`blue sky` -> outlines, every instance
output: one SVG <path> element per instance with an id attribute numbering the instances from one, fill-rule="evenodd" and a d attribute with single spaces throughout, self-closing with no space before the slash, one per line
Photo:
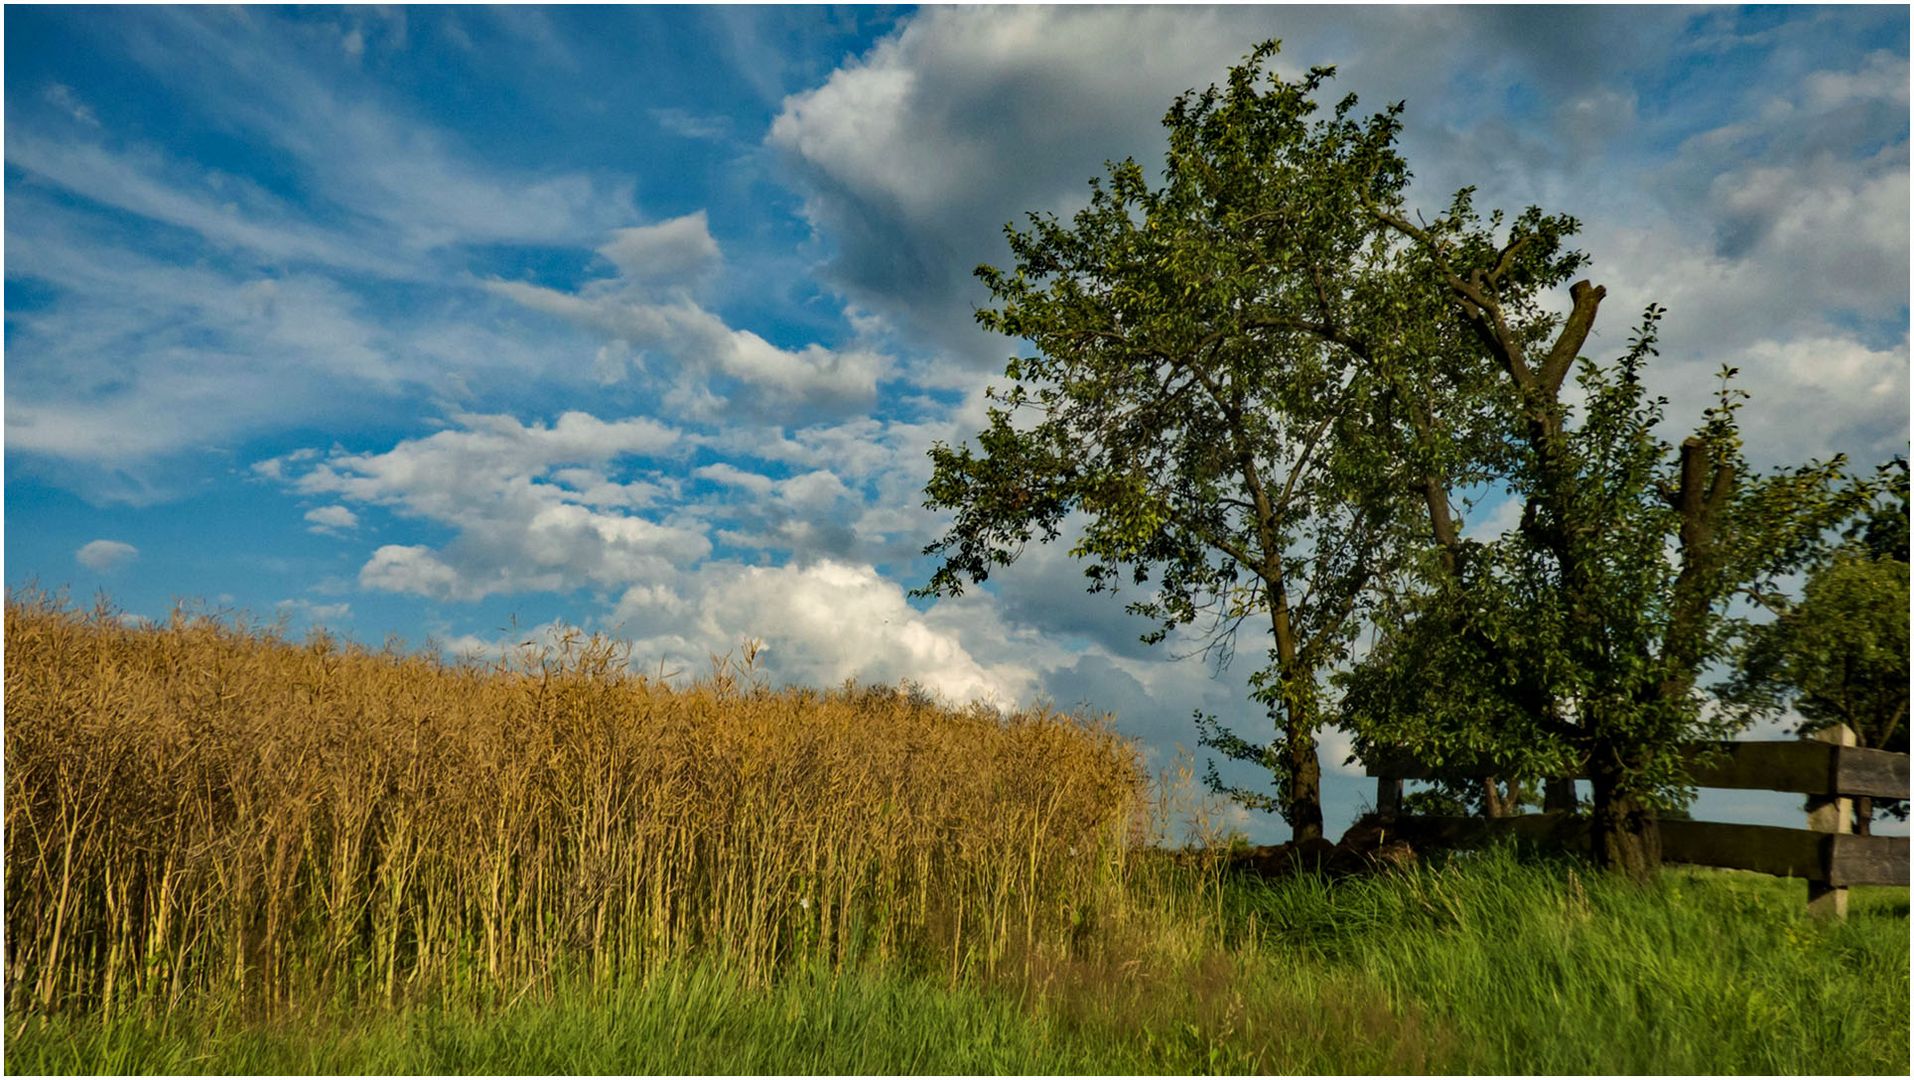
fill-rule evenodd
<path id="1" fill-rule="evenodd" d="M 1256 725 L 1241 689 L 1249 664 L 1219 674 L 1140 644 L 1118 601 L 1085 595 L 1061 548 L 1035 550 L 990 590 L 932 604 L 908 599 L 940 521 L 921 508 L 927 446 L 976 429 L 984 390 L 1012 348 L 975 328 L 973 265 L 1005 260 L 1000 226 L 1030 210 L 1072 210 L 1106 158 L 1161 159 L 1160 115 L 1176 92 L 1214 81 L 1259 38 L 1284 38 L 1283 70 L 1337 63 L 1336 91 L 1408 104 L 1406 146 L 1421 206 L 1476 183 L 1481 206 L 1543 205 L 1577 214 L 1609 300 L 1590 352 L 1620 352 L 1635 314 L 1652 299 L 1671 308 L 1654 382 L 1679 420 L 1697 416 L 1724 361 L 1743 368 L 1751 456 L 1768 464 L 1842 452 L 1867 465 L 1905 450 L 1908 434 L 1908 14 L 1905 8 L 1027 8 L 109 9 L 14 7 L 6 9 L 5 580 L 109 595 L 130 613 L 161 615 L 177 596 L 353 636 L 490 649 L 559 620 L 624 634 L 644 660 L 693 671 L 749 635 L 765 639 L 774 675 L 809 683 L 912 678 L 951 696 L 1108 707 L 1164 761 L 1196 708 Z M 1340 772 L 1326 790 L 1331 821 L 1348 820 L 1368 789 Z M 1721 814 L 1794 815 L 1791 803 L 1709 796 Z M 1485 505 L 1472 528 L 1498 529 L 1505 513 Z"/>

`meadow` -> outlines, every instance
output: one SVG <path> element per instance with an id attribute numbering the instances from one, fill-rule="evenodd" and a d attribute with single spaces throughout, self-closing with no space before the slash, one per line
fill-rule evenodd
<path id="1" fill-rule="evenodd" d="M 1600 876 L 1572 859 L 1509 849 L 1459 853 L 1368 876 L 1257 878 L 1230 871 L 1225 838 L 1202 834 L 1187 776 L 1147 777 L 1134 747 L 1101 720 L 1054 712 L 959 711 L 896 688 L 769 689 L 747 649 L 680 687 L 634 673 L 616 642 L 579 636 L 525 646 L 498 662 L 463 662 L 183 614 L 155 627 L 24 595 L 6 605 L 6 1070 L 17 1072 L 960 1072 L 1905 1072 L 1908 1065 L 1908 890 L 1858 888 L 1846 923 L 1808 919 L 1798 881 L 1670 868 L 1645 889 Z"/>

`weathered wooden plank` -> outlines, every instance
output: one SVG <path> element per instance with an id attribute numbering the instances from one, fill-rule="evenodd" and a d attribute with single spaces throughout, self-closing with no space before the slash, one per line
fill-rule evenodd
<path id="1" fill-rule="evenodd" d="M 1865 884 L 1910 885 L 1909 840 L 1905 837 L 1846 835 L 1830 836 L 1831 854 L 1828 875 L 1830 885 L 1839 887 Z"/>
<path id="2" fill-rule="evenodd" d="M 1886 751 L 1837 746 L 1817 740 L 1785 740 L 1777 741 L 1736 741 L 1699 744 L 1689 749 L 1691 779 L 1697 787 L 1795 792 L 1812 795 L 1865 795 L 1880 798 L 1907 798 L 1909 794 L 1909 756 Z M 1500 770 L 1488 762 L 1460 760 L 1437 770 L 1404 752 L 1377 752 L 1364 769 L 1369 777 L 1426 780 L 1445 778 L 1457 780 L 1499 775 Z M 1576 778 L 1586 777 L 1586 770 L 1577 770 Z"/>
<path id="3" fill-rule="evenodd" d="M 1716 743 L 1707 748 L 1696 747 L 1691 753 L 1690 777 L 1697 787 L 1770 790 L 1814 794 L 1830 794 L 1834 777 L 1835 747 L 1825 743 L 1805 740 Z"/>
<path id="4" fill-rule="evenodd" d="M 1908 799 L 1910 779 L 1909 755 L 1882 750 L 1843 746 L 1837 749 L 1834 758 L 1835 787 L 1842 795 Z"/>
<path id="5" fill-rule="evenodd" d="M 1664 861 L 1755 871 L 1816 881 L 1827 880 L 1827 848 L 1833 837 L 1805 830 L 1780 827 L 1666 819 L 1660 823 Z"/>
<path id="6" fill-rule="evenodd" d="M 1909 885 L 1909 841 L 1903 837 L 1835 835 L 1782 827 L 1666 819 L 1660 823 L 1664 861 L 1754 871 L 1841 887 L 1860 884 Z M 1544 813 L 1501 818 L 1419 816 L 1398 818 L 1390 832 L 1412 844 L 1464 846 L 1508 838 L 1586 849 L 1589 825 L 1585 817 Z"/>

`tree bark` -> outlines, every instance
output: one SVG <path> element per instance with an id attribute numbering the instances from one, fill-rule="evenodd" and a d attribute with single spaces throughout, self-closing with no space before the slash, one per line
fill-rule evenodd
<path id="1" fill-rule="evenodd" d="M 1482 780 L 1484 791 L 1484 799 L 1485 816 L 1492 818 L 1509 817 L 1512 812 L 1509 798 L 1504 798 L 1496 777 L 1487 777 Z"/>
<path id="2" fill-rule="evenodd" d="M 1658 821 L 1651 809 L 1638 796 L 1624 792 L 1618 778 L 1611 770 L 1597 770 L 1591 778 L 1594 798 L 1591 822 L 1591 853 L 1597 865 L 1640 883 L 1648 881 L 1661 864 L 1661 840 Z"/>
<path id="3" fill-rule="evenodd" d="M 1292 840 L 1299 841 L 1323 838 L 1324 832 L 1320 795 L 1321 773 L 1319 759 L 1313 733 L 1298 729 L 1292 724 L 1287 736 L 1290 777 L 1290 798 L 1286 815 L 1292 827 Z"/>
<path id="4" fill-rule="evenodd" d="M 1290 617 L 1286 588 L 1280 574 L 1267 581 L 1270 587 L 1272 628 L 1277 643 L 1279 687 L 1283 702 L 1283 735 L 1289 783 L 1283 813 L 1296 841 L 1321 838 L 1324 832 L 1320 793 L 1321 773 L 1314 733 L 1314 713 L 1307 684 L 1309 674 L 1299 670 L 1297 641 Z"/>

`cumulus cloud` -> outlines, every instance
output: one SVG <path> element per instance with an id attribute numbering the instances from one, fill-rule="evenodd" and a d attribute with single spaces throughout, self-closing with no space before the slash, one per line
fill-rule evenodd
<path id="1" fill-rule="evenodd" d="M 901 494 L 887 490 L 899 455 L 921 456 L 922 429 L 859 430 L 866 453 L 832 461 L 834 448 L 854 435 L 833 425 L 801 430 L 749 443 L 766 474 L 723 460 L 688 469 L 686 455 L 711 451 L 711 441 L 645 419 L 605 420 L 575 411 L 544 425 L 493 415 L 460 415 L 454 427 L 373 453 L 299 451 L 257 464 L 254 471 L 301 494 L 338 500 L 312 513 L 341 525 L 354 506 L 376 506 L 453 531 L 443 544 L 396 543 L 377 546 L 358 571 L 363 589 L 456 600 L 592 587 L 615 599 L 604 624 L 634 639 L 639 661 L 698 668 L 708 654 L 728 652 L 748 636 L 767 642 L 769 669 L 783 680 L 830 685 L 851 678 L 867 681 L 913 680 L 954 701 L 986 700 L 1008 707 L 1048 695 L 1047 672 L 1072 664 L 1076 654 L 984 593 L 913 608 L 897 578 L 860 556 L 896 539 L 880 531 L 865 533 L 873 506 Z M 714 556 L 713 533 L 729 547 L 787 554 L 779 565 L 752 565 Z M 688 473 L 742 499 L 714 503 L 673 478 Z M 894 523 L 911 551 L 922 544 L 929 521 Z"/>
<path id="2" fill-rule="evenodd" d="M 1506 136 L 1474 145 L 1462 140 L 1465 130 L 1502 111 L 1518 82 L 1531 101 L 1595 100 L 1603 80 L 1664 53 L 1677 16 L 1648 12 L 1638 24 L 1557 7 L 1546 14 L 1512 9 L 1066 7 L 926 8 L 866 53 L 839 67 L 820 86 L 787 97 L 765 140 L 791 163 L 806 195 L 805 212 L 833 253 L 825 271 L 860 304 L 934 340 L 968 363 L 943 375 L 960 385 L 978 370 L 999 366 L 1009 347 L 978 334 L 970 311 L 988 298 L 969 276 L 974 265 L 1006 260 L 1001 230 L 1030 212 L 1072 213 L 1105 162 L 1132 155 L 1154 172 L 1164 144 L 1160 119 L 1177 93 L 1216 82 L 1256 41 L 1275 36 L 1286 42 L 1276 67 L 1290 77 L 1315 64 L 1337 64 L 1342 74 L 1335 91 L 1359 90 L 1375 106 L 1407 97 L 1426 134 L 1413 133 L 1418 173 L 1432 179 L 1435 198 L 1461 184 L 1480 183 L 1529 168 L 1535 146 L 1517 147 Z"/>
<path id="3" fill-rule="evenodd" d="M 124 542 L 106 539 L 96 539 L 80 547 L 75 553 L 75 559 L 82 566 L 95 572 L 106 573 L 116 570 L 138 558 L 139 552 L 135 546 Z"/>
<path id="4" fill-rule="evenodd" d="M 1340 68 L 1333 92 L 1358 91 L 1369 104 L 1408 100 L 1405 150 L 1418 176 L 1411 200 L 1433 211 L 1459 185 L 1480 185 L 1480 206 L 1548 205 L 1588 222 L 1584 243 L 1611 294 L 1590 353 L 1620 353 L 1637 314 L 1652 299 L 1670 307 L 1660 368 L 1675 401 L 1670 423 L 1688 424 L 1708 402 L 1714 370 L 1735 363 L 1757 397 L 1747 417 L 1756 426 L 1763 396 L 1784 401 L 1790 381 L 1769 363 L 1787 355 L 1824 354 L 1835 339 L 1904 367 L 1908 252 L 1905 53 L 1878 51 L 1840 60 L 1846 16 L 1832 14 L 1797 27 L 1797 50 L 1753 42 L 1738 17 L 1654 11 L 1643 24 L 1570 9 L 1211 9 L 928 9 L 812 89 L 787 98 L 765 141 L 790 162 L 806 196 L 805 213 L 832 253 L 825 270 L 858 304 L 940 344 L 958 363 L 914 375 L 967 387 L 1012 349 L 971 326 L 969 312 L 986 299 L 968 269 L 1006 258 L 999 227 L 1029 211 L 1070 213 L 1105 160 L 1132 154 L 1153 170 L 1163 145 L 1157 120 L 1176 92 L 1216 81 L 1255 39 L 1282 37 L 1281 71 L 1327 62 Z M 1834 409 L 1757 454 L 1776 461 L 1822 446 L 1858 453 L 1906 436 L 1898 404 L 1882 396 L 1857 414 Z M 1679 111 L 1642 107 L 1669 64 L 1706 61 L 1732 74 L 1690 87 Z"/>
<path id="5" fill-rule="evenodd" d="M 506 416 L 469 415 L 456 418 L 462 427 L 403 441 L 384 453 L 331 453 L 298 473 L 292 485 L 298 492 L 388 508 L 398 515 L 454 528 L 456 536 L 443 551 L 419 545 L 381 546 L 359 573 L 365 588 L 445 598 L 476 599 L 492 594 L 528 591 L 566 591 L 586 585 L 615 586 L 667 571 L 675 564 L 704 558 L 711 547 L 700 524 L 690 519 L 651 520 L 638 512 L 656 503 L 674 481 L 655 469 L 635 471 L 619 467 L 633 458 L 672 458 L 688 448 L 682 432 L 645 418 L 605 421 L 581 412 L 567 412 L 550 424 L 525 424 Z M 289 475 L 284 461 L 258 467 L 263 474 Z"/>
<path id="6" fill-rule="evenodd" d="M 836 251 L 826 270 L 859 304 L 880 312 L 985 366 L 1000 362 L 999 351 L 979 341 L 968 314 L 978 297 L 969 280 L 969 270 L 986 256 L 1000 260 L 1000 228 L 1024 210 L 1057 209 L 1081 199 L 1082 185 L 1104 159 L 1140 148 L 1151 122 L 1196 70 L 1215 72 L 1214 57 L 1240 52 L 1246 37 L 1218 24 L 1238 17 L 1207 10 L 924 9 L 899 32 L 833 73 L 820 87 L 788 97 L 766 140 L 796 166 L 807 190 L 806 215 Z M 1152 43 L 1140 56 L 1133 45 L 1141 40 Z M 1130 58 L 1120 65 L 1107 62 L 1115 54 Z"/>
<path id="7" fill-rule="evenodd" d="M 1633 317 L 1651 300 L 1669 308 L 1651 381 L 1672 399 L 1668 422 L 1674 430 L 1690 427 L 1713 398 L 1718 368 L 1733 365 L 1752 398 L 1741 413 L 1750 455 L 1764 465 L 1844 452 L 1868 462 L 1906 449 L 1909 358 L 1905 308 L 1909 285 L 1909 194 L 1905 60 L 1871 54 L 1852 67 L 1811 69 L 1792 86 L 1768 89 L 1746 103 L 1747 114 L 1690 135 L 1672 159 L 1656 168 L 1631 213 L 1591 224 L 1585 245 L 1596 257 L 1593 273 L 1611 289 L 1591 352 L 1620 353 Z"/>
<path id="8" fill-rule="evenodd" d="M 768 567 L 711 566 L 668 590 L 649 583 L 628 590 L 612 616 L 637 637 L 636 653 L 700 659 L 705 651 L 727 652 L 747 636 L 765 642 L 767 662 L 783 679 L 814 685 L 834 685 L 849 679 L 883 682 L 911 679 L 954 702 L 985 701 L 1012 707 L 1028 698 L 1036 675 L 1030 668 L 1005 660 L 985 665 L 970 653 L 959 633 L 910 607 L 900 586 L 868 566 L 821 560 L 809 564 Z"/>

